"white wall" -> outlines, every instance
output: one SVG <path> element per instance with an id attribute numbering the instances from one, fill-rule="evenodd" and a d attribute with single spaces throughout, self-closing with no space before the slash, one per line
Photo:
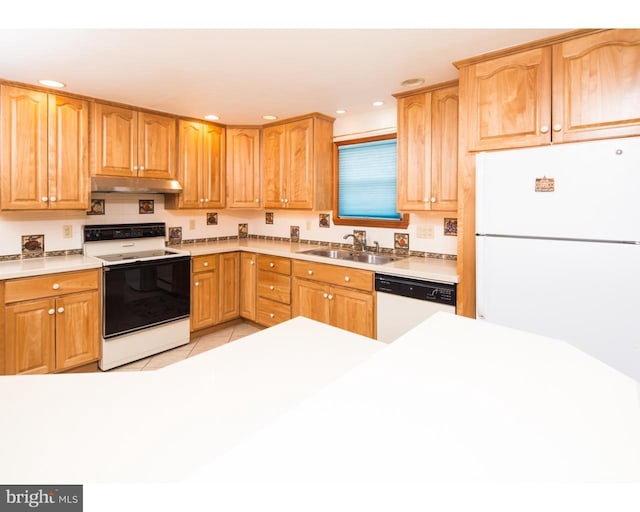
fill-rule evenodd
<path id="1" fill-rule="evenodd" d="M 400 230 L 385 228 L 367 228 L 355 226 L 333 226 L 326 228 L 319 228 L 319 214 L 332 212 L 298 212 L 274 209 L 274 224 L 265 224 L 265 210 L 236 210 L 232 209 L 193 211 L 164 210 L 164 196 L 160 194 L 101 194 L 91 196 L 105 199 L 105 215 L 88 215 L 84 212 L 0 212 L 0 256 L 21 254 L 21 235 L 45 235 L 45 251 L 80 249 L 82 245 L 81 232 L 84 224 L 132 223 L 164 221 L 168 227 L 181 226 L 183 231 L 183 240 L 237 235 L 239 223 L 248 223 L 249 233 L 256 235 L 290 237 L 290 226 L 300 226 L 300 239 L 306 239 L 342 243 L 344 235 L 356 229 L 366 229 L 369 246 L 375 239 L 382 247 L 393 248 L 395 232 L 409 233 L 411 250 L 456 255 L 456 236 L 444 236 L 444 217 L 456 217 L 453 213 L 443 214 L 431 213 L 411 214 L 408 229 Z M 340 140 L 393 132 L 396 128 L 396 108 L 388 108 L 365 115 L 337 118 L 334 127 L 335 138 Z M 154 199 L 155 210 L 153 214 L 139 214 L 139 199 Z M 433 228 L 434 239 L 418 239 L 417 232 L 422 225 Z M 206 225 L 206 211 L 218 211 L 218 225 Z M 63 225 L 72 225 L 72 238 L 63 238 Z M 191 220 L 195 225 L 191 230 Z"/>

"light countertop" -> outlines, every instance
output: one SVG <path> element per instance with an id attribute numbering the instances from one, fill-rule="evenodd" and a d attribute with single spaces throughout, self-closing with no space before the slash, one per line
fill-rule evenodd
<path id="1" fill-rule="evenodd" d="M 417 257 L 409 257 L 381 265 L 376 265 L 340 260 L 334 260 L 329 258 L 304 254 L 300 252 L 317 248 L 322 246 L 255 239 L 234 239 L 230 240 L 191 244 L 184 244 L 176 247 L 194 256 L 235 251 L 244 251 L 337 265 L 383 273 L 457 284 L 458 280 L 456 261 L 433 258 Z M 101 262 L 93 257 L 81 255 L 67 255 L 25 259 L 0 262 L 0 280 L 101 267 Z"/>
<path id="2" fill-rule="evenodd" d="M 241 485 L 256 482 L 293 485 L 304 482 L 324 483 L 356 482 L 380 485 L 396 482 L 422 487 L 425 482 L 640 482 L 640 400 L 638 383 L 566 343 L 440 312 L 388 345 L 300 317 L 154 372 L 80 374 L 0 377 L 1 437 L 6 440 L 0 464 L 0 482 L 13 483 L 183 482 L 192 484 Z"/>

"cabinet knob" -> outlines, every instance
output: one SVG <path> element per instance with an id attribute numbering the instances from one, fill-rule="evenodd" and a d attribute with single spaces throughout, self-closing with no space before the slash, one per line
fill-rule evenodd
<path id="1" fill-rule="evenodd" d="M 270 313 L 269 315 L 271 319 L 275 318 L 275 314 L 274 313 Z"/>
<path id="2" fill-rule="evenodd" d="M 351 280 L 349 276 L 345 276 L 344 279 L 345 282 L 350 282 L 350 280 Z"/>
<path id="3" fill-rule="evenodd" d="M 555 124 L 553 127 L 553 131 L 556 132 L 560 132 L 562 128 L 563 127 L 559 124 Z"/>
<path id="4" fill-rule="evenodd" d="M 284 203 L 288 203 L 288 199 L 286 197 L 284 200 Z"/>
<path id="5" fill-rule="evenodd" d="M 208 198 L 204 198 L 204 202 L 209 202 L 209 199 Z"/>
<path id="6" fill-rule="evenodd" d="M 42 196 L 41 198 L 42 202 L 48 202 L 48 197 L 46 196 Z"/>
<path id="7" fill-rule="evenodd" d="M 431 203 L 435 203 L 437 201 L 436 197 L 431 197 L 430 201 Z"/>
<path id="8" fill-rule="evenodd" d="M 144 171 L 145 169 L 145 167 L 144 166 L 140 166 L 139 169 L 139 170 Z"/>
<path id="9" fill-rule="evenodd" d="M 270 285 L 269 288 L 269 290 L 274 290 L 275 288 L 275 286 L 274 285 Z"/>
<path id="10" fill-rule="evenodd" d="M 199 282 L 195 282 L 194 285 L 196 287 L 197 287 L 201 284 Z"/>
<path id="11" fill-rule="evenodd" d="M 133 168 L 133 170 L 137 171 L 138 170 L 138 166 L 136 165 L 134 165 Z"/>
<path id="12" fill-rule="evenodd" d="M 53 197 L 50 197 L 49 201 L 52 202 L 56 202 L 57 199 L 56 196 L 51 196 Z"/>
<path id="13" fill-rule="evenodd" d="M 209 263 L 210 262 L 205 261 L 204 263 L 203 261 L 203 266 L 206 267 L 208 267 Z"/>
<path id="14" fill-rule="evenodd" d="M 53 315 L 55 313 L 55 309 L 52 308 L 48 310 L 48 314 L 51 315 Z"/>
<path id="15" fill-rule="evenodd" d="M 274 262 L 270 262 L 269 265 L 270 268 L 274 268 L 275 267 L 275 263 Z"/>
<path id="16" fill-rule="evenodd" d="M 327 293 L 323 293 L 323 298 L 327 299 L 328 298 L 328 294 Z"/>
<path id="17" fill-rule="evenodd" d="M 543 133 L 548 133 L 549 131 L 549 127 L 545 125 L 540 127 L 540 132 Z"/>
<path id="18" fill-rule="evenodd" d="M 204 198 L 200 198 L 199 201 L 200 203 L 204 203 Z"/>
<path id="19" fill-rule="evenodd" d="M 256 198 L 255 201 L 257 203 L 259 203 L 260 199 L 258 198 Z"/>
<path id="20" fill-rule="evenodd" d="M 308 275 L 313 275 L 313 270 L 309 270 L 307 271 Z"/>
<path id="21" fill-rule="evenodd" d="M 255 265 L 255 261 L 254 260 L 250 260 L 250 265 Z"/>
<path id="22" fill-rule="evenodd" d="M 333 299 L 333 295 L 331 294 L 329 294 L 328 297 L 329 300 L 332 300 Z"/>
<path id="23" fill-rule="evenodd" d="M 59 307 L 57 311 L 59 313 L 64 313 L 65 309 L 64 311 L 64 307 Z"/>
<path id="24" fill-rule="evenodd" d="M 52 289 L 57 290 L 61 287 L 60 286 L 58 283 L 55 283 L 52 285 Z"/>

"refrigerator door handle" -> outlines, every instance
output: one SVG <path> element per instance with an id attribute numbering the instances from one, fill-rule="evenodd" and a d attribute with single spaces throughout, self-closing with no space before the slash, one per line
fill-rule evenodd
<path id="1" fill-rule="evenodd" d="M 486 270 L 483 272 L 476 272 L 476 317 L 479 319 L 485 319 L 487 296 L 487 287 L 485 286 Z M 486 269 L 486 265 L 484 264 L 485 258 L 486 239 L 482 236 L 476 236 L 476 269 Z"/>

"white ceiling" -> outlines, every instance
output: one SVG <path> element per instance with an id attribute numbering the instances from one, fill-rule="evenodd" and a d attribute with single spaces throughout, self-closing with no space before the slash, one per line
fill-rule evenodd
<path id="1" fill-rule="evenodd" d="M 400 83 L 407 78 L 424 77 L 426 85 L 458 78 L 452 62 L 495 50 L 564 32 L 569 29 L 38 29 L 0 29 L 0 78 L 33 84 L 44 77 L 67 83 L 65 91 L 197 118 L 212 113 L 218 114 L 223 124 L 262 124 L 261 114 L 272 114 L 285 118 L 312 112 L 319 112 L 336 117 L 335 109 L 345 108 L 348 116 L 372 111 L 372 100 L 383 100 L 386 106 L 396 105 L 392 94 L 404 90 Z"/>

